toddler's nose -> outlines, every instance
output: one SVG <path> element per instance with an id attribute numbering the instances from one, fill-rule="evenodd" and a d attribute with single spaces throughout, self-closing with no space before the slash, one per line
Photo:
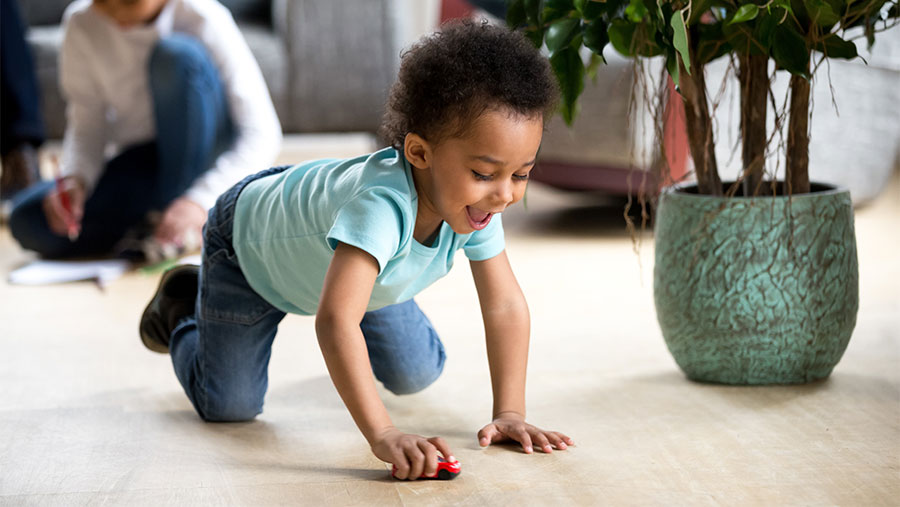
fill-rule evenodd
<path id="1" fill-rule="evenodd" d="M 495 213 L 498 213 L 502 211 L 513 202 L 514 198 L 513 190 L 511 184 L 507 182 L 498 182 L 498 183 L 493 196 L 493 201 L 494 207 L 491 211 Z"/>

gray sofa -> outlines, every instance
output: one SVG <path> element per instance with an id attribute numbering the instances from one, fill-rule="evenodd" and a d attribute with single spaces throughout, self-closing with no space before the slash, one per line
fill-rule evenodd
<path id="1" fill-rule="evenodd" d="M 261 68 L 285 133 L 359 131 L 376 132 L 380 122 L 385 98 L 396 74 L 400 52 L 397 22 L 392 13 L 392 0 L 220 0 L 230 9 Z M 61 138 L 65 127 L 65 105 L 59 91 L 57 61 L 62 35 L 60 23 L 65 8 L 71 0 L 18 0 L 28 28 L 28 40 L 33 53 L 41 94 L 43 112 L 48 138 Z"/>

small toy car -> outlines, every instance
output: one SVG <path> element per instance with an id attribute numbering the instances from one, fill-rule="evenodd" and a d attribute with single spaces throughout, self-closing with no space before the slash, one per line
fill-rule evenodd
<path id="1" fill-rule="evenodd" d="M 458 459 L 451 462 L 439 456 L 437 470 L 434 475 L 428 476 L 423 473 L 418 479 L 426 479 L 449 480 L 455 478 L 462 471 Z M 394 465 L 392 471 L 392 476 L 396 478 L 397 469 Z"/>

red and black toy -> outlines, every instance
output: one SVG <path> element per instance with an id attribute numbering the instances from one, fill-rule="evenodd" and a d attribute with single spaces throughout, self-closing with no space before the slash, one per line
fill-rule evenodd
<path id="1" fill-rule="evenodd" d="M 430 476 L 423 474 L 418 479 L 426 479 L 449 480 L 454 478 L 460 473 L 461 468 L 458 460 L 450 461 L 445 460 L 444 458 L 439 456 L 437 470 L 435 474 Z M 392 471 L 392 476 L 396 478 L 397 469 L 394 465 Z"/>

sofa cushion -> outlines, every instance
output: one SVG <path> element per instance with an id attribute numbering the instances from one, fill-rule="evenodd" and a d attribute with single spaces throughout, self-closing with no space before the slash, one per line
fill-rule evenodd
<path id="1" fill-rule="evenodd" d="M 61 26 L 57 25 L 32 26 L 28 32 L 27 37 L 32 54 L 41 97 L 41 107 L 43 115 L 46 135 L 52 139 L 61 138 L 65 128 L 65 104 L 58 86 L 58 54 L 63 35 Z"/>
<path id="2" fill-rule="evenodd" d="M 220 0 L 220 2 L 228 8 L 236 20 L 245 21 L 250 21 L 260 23 L 271 23 L 271 0 Z"/>
<path id="3" fill-rule="evenodd" d="M 283 126 L 290 114 L 288 89 L 289 69 L 287 50 L 283 41 L 269 26 L 262 24 L 240 22 L 239 27 L 263 75 L 278 116 Z"/>
<path id="4" fill-rule="evenodd" d="M 61 23 L 65 9 L 72 0 L 17 0 L 23 17 L 28 26 L 49 25 L 53 25 Z"/>

